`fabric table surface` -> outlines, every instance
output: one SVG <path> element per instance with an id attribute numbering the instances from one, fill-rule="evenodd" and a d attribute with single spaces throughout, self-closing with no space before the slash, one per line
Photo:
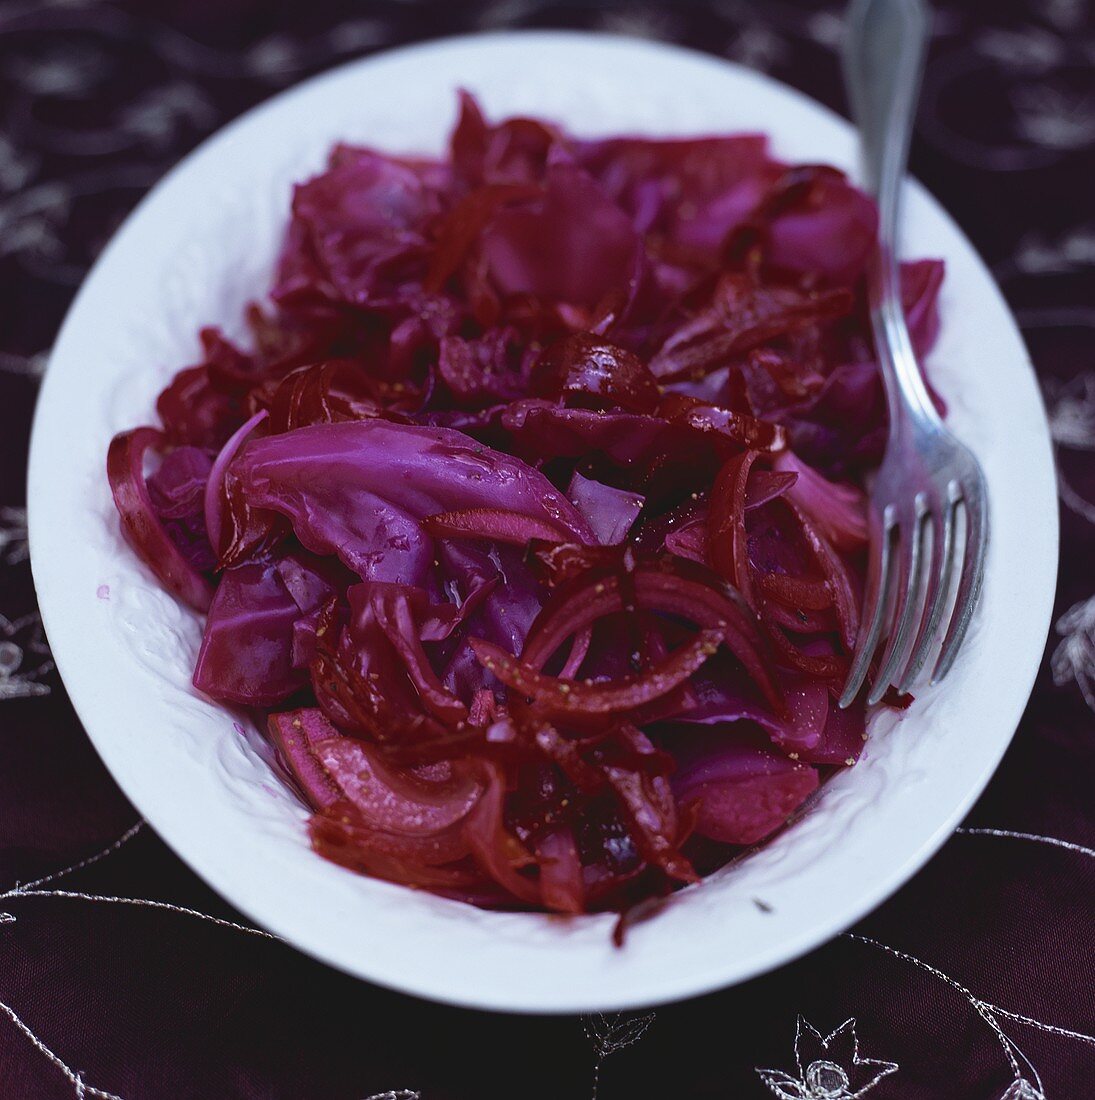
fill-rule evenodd
<path id="1" fill-rule="evenodd" d="M 1055 623 L 1029 707 L 1001 768 L 964 825 L 916 879 L 857 927 L 793 965 L 730 990 L 646 1014 L 604 1017 L 511 1017 L 444 1008 L 394 994 L 341 975 L 252 930 L 140 822 L 94 753 L 54 671 L 36 610 L 25 537 L 25 456 L 38 383 L 64 312 L 95 254 L 149 186 L 208 133 L 276 91 L 338 62 L 417 39 L 514 26 L 583 28 L 646 35 L 695 47 L 759 68 L 841 110 L 838 8 L 788 0 L 652 3 L 414 0 L 363 2 L 0 0 L 0 924 L 0 1100 L 243 1098 L 413 1100 L 700 1098 L 1075 1100 L 1095 1095 L 1093 916 L 1095 912 L 1095 354 L 1095 25 L 1086 0 L 945 0 L 936 6 L 930 64 L 912 157 L 914 171 L 967 231 L 1001 284 L 1030 344 L 1050 413 L 1060 472 L 1062 546 Z"/>

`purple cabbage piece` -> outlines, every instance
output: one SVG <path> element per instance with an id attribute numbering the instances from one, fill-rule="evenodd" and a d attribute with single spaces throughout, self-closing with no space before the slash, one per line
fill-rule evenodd
<path id="1" fill-rule="evenodd" d="M 554 163 L 546 171 L 544 199 L 500 210 L 482 235 L 483 258 L 494 283 L 504 295 L 528 294 L 543 300 L 592 309 L 613 293 L 625 297 L 643 242 L 628 217 L 608 199 L 589 175 L 573 164 Z"/>
<path id="2" fill-rule="evenodd" d="M 251 563 L 225 570 L 214 596 L 193 677 L 194 687 L 217 699 L 246 705 L 272 706 L 280 702 L 305 683 L 306 676 L 292 666 L 292 626 L 301 612 L 286 588 L 275 566 Z"/>
<path id="3" fill-rule="evenodd" d="M 527 385 L 522 369 L 520 347 L 514 330 L 507 328 L 489 331 L 478 339 L 465 339 L 458 336 L 446 336 L 440 342 L 438 369 L 440 375 L 458 401 L 477 403 L 514 399 L 522 395 Z"/>
<path id="4" fill-rule="evenodd" d="M 317 554 L 336 555 L 363 579 L 426 587 L 434 559 L 433 541 L 420 529 L 422 520 L 437 513 L 478 508 L 498 509 L 538 519 L 570 532 L 578 542 L 593 540 L 586 520 L 544 476 L 513 457 L 490 449 L 452 429 L 417 427 L 370 420 L 312 426 L 248 443 L 229 472 L 230 492 L 241 493 L 250 507 L 271 509 L 288 516 L 300 541 Z"/>
<path id="5" fill-rule="evenodd" d="M 900 274 L 903 305 L 914 348 L 919 356 L 925 356 L 935 344 L 940 327 L 938 299 L 945 272 L 945 266 L 942 260 L 926 259 L 902 264 Z"/>
<path id="6" fill-rule="evenodd" d="M 424 266 L 428 253 L 427 227 L 440 211 L 439 195 L 428 184 L 428 176 L 405 162 L 367 149 L 338 148 L 328 170 L 294 189 L 293 217 L 282 254 L 272 296 L 282 304 L 296 308 L 325 307 L 332 304 L 375 305 L 377 297 L 386 299 L 392 287 Z"/>
<path id="7" fill-rule="evenodd" d="M 862 347 L 858 358 L 841 365 L 830 372 L 823 386 L 813 398 L 791 411 L 786 420 L 791 432 L 792 448 L 798 457 L 832 477 L 854 475 L 880 461 L 885 443 L 887 418 L 885 400 L 877 364 L 870 359 L 870 347 Z M 944 263 L 939 260 L 921 260 L 901 266 L 902 299 L 913 344 L 921 363 L 934 345 L 939 329 L 938 297 L 944 274 Z M 934 403 L 941 415 L 945 414 L 945 404 L 925 378 Z"/>
<path id="8" fill-rule="evenodd" d="M 510 546 L 485 547 L 481 544 L 441 540 L 438 544 L 440 563 L 449 580 L 446 586 L 451 599 L 465 599 L 464 594 L 492 581 L 497 582 L 488 599 L 467 619 L 465 635 L 479 637 L 515 655 L 521 653 L 528 630 L 541 608 L 545 593 L 524 563 L 522 549 Z M 448 689 L 464 700 L 470 700 L 476 691 L 486 686 L 501 688 L 495 677 L 483 667 L 466 643 L 444 648 L 445 667 L 443 679 Z"/>
<path id="9" fill-rule="evenodd" d="M 801 753 L 801 760 L 821 765 L 851 766 L 859 757 L 867 740 L 865 712 L 862 700 L 843 710 L 834 701 L 830 700 L 825 726 L 817 743 Z"/>
<path id="10" fill-rule="evenodd" d="M 788 752 L 806 753 L 822 741 L 830 704 L 829 693 L 822 682 L 786 673 L 782 681 L 787 709 L 786 717 L 775 714 L 752 685 L 742 682 L 732 665 L 720 654 L 692 679 L 691 686 L 696 698 L 695 706 L 679 717 L 683 722 L 708 726 L 743 721 L 761 726 L 775 745 Z"/>
<path id="11" fill-rule="evenodd" d="M 501 423 L 522 449 L 547 457 L 585 457 L 592 453 L 602 453 L 617 465 L 630 466 L 647 458 L 666 436 L 668 427 L 665 421 L 644 415 L 611 411 L 603 412 L 577 408 L 564 408 L 545 400 L 525 399 L 511 404 L 501 414 Z"/>
<path id="12" fill-rule="evenodd" d="M 683 725 L 730 728 L 729 723 L 740 724 L 743 729 L 761 728 L 776 748 L 802 762 L 820 765 L 845 765 L 858 759 L 866 739 L 865 709 L 860 702 L 844 710 L 840 708 L 824 683 L 814 679 L 785 673 L 782 681 L 787 708 L 786 717 L 775 714 L 749 685 L 742 685 L 722 658 L 716 658 L 690 682 L 697 704 L 676 719 Z"/>
<path id="13" fill-rule="evenodd" d="M 156 471 L 147 480 L 149 495 L 157 515 L 162 519 L 175 519 L 189 516 L 201 507 L 207 480 L 212 467 L 212 460 L 207 451 L 191 446 L 181 446 L 176 448 L 165 457 Z"/>
<path id="14" fill-rule="evenodd" d="M 164 458 L 159 467 L 146 481 L 153 509 L 163 525 L 167 535 L 190 565 L 200 572 L 209 572 L 216 564 L 216 557 L 207 534 L 204 513 L 204 493 L 213 463 L 207 451 L 191 446 L 179 446 Z"/>
<path id="15" fill-rule="evenodd" d="M 640 233 L 657 233 L 661 239 L 707 262 L 715 262 L 729 232 L 748 218 L 781 168 L 768 157 L 766 137 L 757 133 L 726 136 L 674 139 L 653 139 L 630 136 L 574 143 L 574 158 L 596 179 L 608 195 L 631 216 Z"/>
<path id="16" fill-rule="evenodd" d="M 786 490 L 787 498 L 796 504 L 817 529 L 838 549 L 849 550 L 859 547 L 866 543 L 868 536 L 866 497 L 862 490 L 851 484 L 832 482 L 800 460 L 790 450 L 775 456 L 774 465 L 777 472 L 794 475 L 795 479 Z"/>
<path id="17" fill-rule="evenodd" d="M 873 202 L 836 173 L 820 176 L 815 184 L 815 198 L 809 210 L 795 207 L 773 219 L 769 228 L 768 260 L 776 267 L 814 277 L 820 274 L 834 283 L 850 284 L 862 274 L 875 243 L 877 227 L 877 210 Z"/>
<path id="18" fill-rule="evenodd" d="M 330 562 L 319 561 L 305 553 L 293 553 L 277 562 L 244 564 L 225 570 L 211 604 L 193 678 L 194 686 L 212 697 L 229 702 L 254 706 L 271 706 L 281 702 L 307 682 L 307 674 L 302 665 L 308 649 L 307 633 L 312 613 L 339 591 Z"/>
<path id="19" fill-rule="evenodd" d="M 735 845 L 749 845 L 759 842 L 783 825 L 820 783 L 816 769 L 765 746 L 763 737 L 736 726 L 719 726 L 698 732 L 682 743 L 671 734 L 663 737 L 663 743 L 672 745 L 679 766 L 672 778 L 673 789 L 679 804 L 692 803 L 695 807 L 697 833 L 714 840 Z"/>
<path id="20" fill-rule="evenodd" d="M 623 542 L 643 507 L 644 497 L 640 494 L 619 489 L 585 477 L 575 470 L 568 491 L 568 497 L 587 520 L 597 541 L 603 545 L 615 545 Z"/>

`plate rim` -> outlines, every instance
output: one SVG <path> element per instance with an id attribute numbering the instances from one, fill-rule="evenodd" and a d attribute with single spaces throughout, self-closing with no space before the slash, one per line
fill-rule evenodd
<path id="1" fill-rule="evenodd" d="M 230 141 L 235 133 L 283 106 L 289 99 L 378 61 L 464 46 L 553 41 L 563 45 L 595 42 L 617 48 L 650 49 L 703 65 L 735 71 L 849 127 L 846 119 L 802 92 L 767 75 L 693 49 L 610 34 L 551 30 L 516 30 L 438 38 L 378 52 L 346 62 L 276 94 L 220 128 L 175 165 L 137 204 L 89 271 L 60 328 L 39 395 L 33 422 L 27 496 L 29 542 L 35 585 L 47 571 L 39 549 L 50 541 L 38 519 L 36 487 L 46 480 L 42 423 L 46 420 L 59 373 L 52 368 L 67 352 L 65 336 L 84 299 L 86 290 L 106 264 L 126 229 L 202 157 Z M 1048 582 L 1042 624 L 1035 631 L 1038 659 L 1032 662 L 1028 683 L 1023 683 L 1006 736 L 1001 735 L 992 752 L 983 754 L 980 776 L 920 845 L 868 890 L 839 920 L 813 927 L 752 964 L 738 965 L 729 976 L 715 967 L 706 981 L 664 982 L 646 997 L 614 1001 L 610 993 L 599 1003 L 521 1001 L 520 996 L 503 1000 L 471 992 L 438 991 L 420 978 L 377 977 L 358 964 L 337 958 L 289 933 L 289 945 L 374 984 L 463 1007 L 513 1012 L 560 1013 L 647 1007 L 736 984 L 793 961 L 858 920 L 889 897 L 936 853 L 987 785 L 1010 744 L 1040 666 L 1040 659 L 1050 627 L 1054 584 Z M 118 776 L 126 771 L 109 740 L 97 736 L 82 718 L 85 710 L 93 709 L 81 687 L 69 697 L 97 752 L 117 783 L 157 833 L 192 870 L 261 927 L 278 928 L 278 922 L 252 911 L 226 879 L 227 868 L 197 865 L 181 850 L 186 844 L 158 826 L 159 808 L 146 806 L 140 791 Z M 970 249 L 986 282 L 1003 305 L 1029 372 L 1034 371 L 1017 323 L 983 261 L 954 220 L 929 192 L 917 184 L 949 231 Z M 39 604 L 46 633 L 52 643 L 66 634 L 60 617 L 43 588 L 39 590 Z M 55 651 L 58 670 L 67 687 L 81 680 L 66 638 Z M 1056 578 L 1058 524 L 1055 493 L 1052 498 L 1052 529 L 1047 532 L 1052 565 L 1050 581 Z M 1040 411 L 1048 455 L 1050 439 L 1043 406 Z"/>

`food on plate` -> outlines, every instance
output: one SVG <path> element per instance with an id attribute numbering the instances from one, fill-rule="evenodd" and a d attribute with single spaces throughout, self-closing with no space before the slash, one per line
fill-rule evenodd
<path id="1" fill-rule="evenodd" d="M 867 533 L 863 480 L 881 458 L 887 416 L 867 318 L 864 271 L 875 240 L 876 209 L 837 169 L 777 161 L 762 134 L 683 138 L 578 138 L 541 119 L 487 120 L 472 96 L 463 95 L 446 157 L 432 160 L 340 144 L 321 173 L 298 186 L 268 305 L 249 309 L 244 343 L 205 328 L 200 361 L 176 374 L 156 401 L 160 424 L 118 434 L 109 447 L 108 473 L 126 539 L 169 591 L 207 617 L 193 684 L 211 699 L 258 712 L 285 771 L 311 810 L 310 839 L 319 854 L 362 873 L 484 906 L 578 913 L 627 912 L 711 871 L 785 826 L 832 771 L 855 764 L 865 741 L 865 702 L 836 706 L 857 635 Z M 904 264 L 902 291 L 916 349 L 924 355 L 937 335 L 941 261 Z"/>

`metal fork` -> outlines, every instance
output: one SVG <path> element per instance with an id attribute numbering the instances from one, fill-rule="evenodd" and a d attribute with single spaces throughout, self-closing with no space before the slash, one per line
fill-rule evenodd
<path id="1" fill-rule="evenodd" d="M 878 244 L 868 272 L 872 327 L 886 393 L 890 430 L 884 458 L 871 489 L 869 566 L 856 652 L 840 704 L 846 708 L 858 695 L 881 644 L 867 702 L 877 703 L 891 685 L 904 692 L 915 682 L 940 636 L 944 636 L 932 674 L 933 684 L 944 678 L 956 658 L 980 592 L 989 533 L 987 489 L 977 458 L 941 423 L 919 369 L 901 305 L 896 243 L 902 187 L 928 35 L 929 14 L 921 0 L 853 0 L 848 9 L 843 64 L 850 103 L 860 131 L 865 180 L 876 199 L 879 213 Z M 963 546 L 958 535 L 960 509 L 965 514 Z M 956 571 L 959 578 L 953 604 L 949 600 Z"/>

